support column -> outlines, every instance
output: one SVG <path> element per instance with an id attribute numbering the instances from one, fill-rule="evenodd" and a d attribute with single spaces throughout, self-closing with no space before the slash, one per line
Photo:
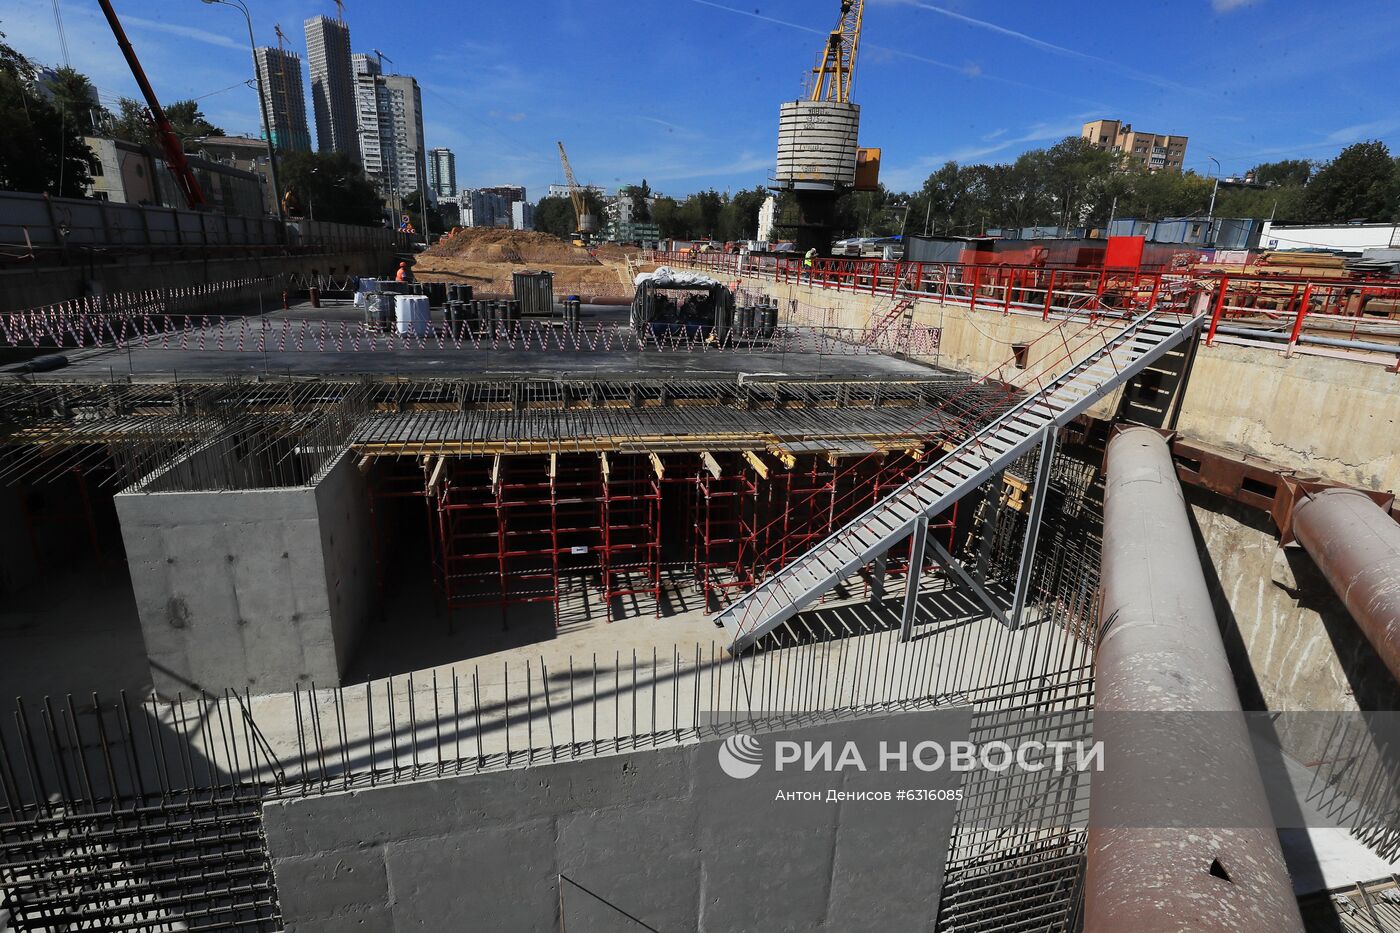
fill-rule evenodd
<path id="1" fill-rule="evenodd" d="M 1039 532 L 1044 512 L 1045 496 L 1052 470 L 1057 442 L 1057 428 L 1053 423 L 1043 431 L 1037 468 L 1031 491 L 1032 495 L 1009 621 L 1012 629 L 1019 629 L 1022 623 L 1022 614 L 1027 600 Z"/>
<path id="2" fill-rule="evenodd" d="M 880 554 L 874 561 L 870 582 L 870 603 L 875 604 L 882 603 L 887 594 L 886 589 L 886 578 L 888 559 L 888 552 Z"/>
<path id="3" fill-rule="evenodd" d="M 334 686 L 348 667 L 363 629 L 374 612 L 374 561 L 370 541 L 368 496 L 353 457 L 345 452 L 310 485 L 238 490 L 202 490 L 173 480 L 192 457 L 217 455 L 217 451 L 197 452 L 114 497 L 154 685 L 160 695 L 230 687 L 257 693 L 281 693 L 297 685 Z"/>
<path id="4" fill-rule="evenodd" d="M 1102 617 L 1097 655 L 1094 739 L 1104 743 L 1105 769 L 1092 775 L 1085 894 L 1084 933 L 1228 930 L 1237 933 L 1302 933 L 1302 924 L 1212 606 L 1183 497 L 1166 442 L 1155 430 L 1138 427 L 1121 431 L 1108 445 L 1102 573 Z"/>
<path id="5" fill-rule="evenodd" d="M 921 574 L 927 545 L 929 520 L 927 516 L 920 516 L 915 522 L 912 536 L 908 570 L 906 577 L 906 590 L 902 616 L 900 640 L 904 642 L 911 640 Z"/>

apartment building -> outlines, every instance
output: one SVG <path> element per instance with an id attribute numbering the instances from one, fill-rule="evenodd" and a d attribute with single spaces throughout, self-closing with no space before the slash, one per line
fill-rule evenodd
<path id="1" fill-rule="evenodd" d="M 1188 139 L 1184 136 L 1157 134 L 1134 130 L 1131 124 L 1115 120 L 1097 120 L 1083 124 L 1081 135 L 1098 148 L 1123 154 L 1127 159 L 1154 171 L 1163 170 L 1182 171 Z"/>

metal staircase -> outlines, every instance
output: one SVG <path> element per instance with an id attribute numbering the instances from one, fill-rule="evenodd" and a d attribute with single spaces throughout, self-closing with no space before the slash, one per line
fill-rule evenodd
<path id="1" fill-rule="evenodd" d="M 1127 322 L 1119 331 L 1097 330 L 1101 343 L 1074 365 L 964 440 L 961 444 L 719 613 L 715 618 L 732 639 L 731 652 L 740 652 L 780 625 L 854 572 L 910 535 L 923 519 L 934 517 L 1039 444 L 1048 432 L 1069 422 L 1181 343 L 1201 325 L 1206 313 L 1153 310 Z"/>

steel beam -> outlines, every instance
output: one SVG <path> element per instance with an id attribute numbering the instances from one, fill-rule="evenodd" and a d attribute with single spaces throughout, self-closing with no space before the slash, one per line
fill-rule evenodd
<path id="1" fill-rule="evenodd" d="M 1022 551 L 1009 619 L 1009 628 L 1019 629 L 1022 622 L 1022 615 L 1027 599 L 1040 528 L 1043 516 L 1046 493 L 1052 471 L 1057 442 L 1057 427 L 1052 424 L 1043 431 L 1037 468 L 1031 492 L 1032 496 L 1029 508 Z"/>
<path id="2" fill-rule="evenodd" d="M 1400 682 L 1400 525 L 1366 493 L 1337 487 L 1311 495 L 1294 508 L 1293 531 L 1298 542 L 1306 549 L 1394 677 Z"/>
<path id="3" fill-rule="evenodd" d="M 874 561 L 870 581 L 870 603 L 877 604 L 883 602 L 887 594 L 886 585 L 886 579 L 888 559 L 888 552 L 880 554 Z"/>
<path id="4" fill-rule="evenodd" d="M 936 540 L 930 539 L 929 544 L 935 557 L 944 568 L 958 578 L 974 595 L 997 621 L 1008 628 L 1013 628 L 1003 609 L 983 586 L 969 573 L 963 565 Z"/>
<path id="5" fill-rule="evenodd" d="M 1095 741 L 1104 742 L 1105 768 L 1092 777 L 1085 891 L 1084 933 L 1164 933 L 1185 930 L 1228 930 L 1234 933 L 1301 933 L 1303 927 L 1238 698 L 1181 491 L 1166 442 L 1155 430 L 1140 427 L 1123 430 L 1108 444 L 1102 576 L 1102 617 L 1096 663 Z"/>
<path id="6" fill-rule="evenodd" d="M 929 516 L 923 515 L 914 521 L 908 569 L 906 576 L 906 589 L 901 624 L 900 640 L 905 643 L 911 639 L 914 620 L 917 607 L 917 598 L 928 537 Z"/>

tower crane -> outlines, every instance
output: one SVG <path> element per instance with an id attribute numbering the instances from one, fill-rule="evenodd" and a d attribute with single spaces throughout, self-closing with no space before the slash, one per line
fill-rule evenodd
<path id="1" fill-rule="evenodd" d="M 387 60 L 392 64 L 393 60 L 386 55 L 381 51 L 376 48 L 371 50 L 377 59 L 379 70 L 382 74 L 383 70 L 383 63 Z"/>
<path id="2" fill-rule="evenodd" d="M 798 222 L 791 225 L 799 252 L 829 254 L 835 224 L 837 199 L 848 190 L 874 190 L 878 185 L 879 149 L 861 149 L 858 145 L 860 109 L 852 100 L 852 88 L 862 28 L 865 0 L 840 0 L 839 18 L 807 79 L 805 97 L 781 104 L 777 156 L 773 188 L 790 196 L 797 207 Z"/>
<path id="3" fill-rule="evenodd" d="M 863 20 L 863 9 L 865 0 L 842 0 L 840 17 L 837 27 L 831 31 L 820 62 L 813 72 L 816 78 L 811 91 L 810 100 L 815 101 L 825 100 L 842 103 L 849 102 Z"/>
<path id="4" fill-rule="evenodd" d="M 598 229 L 596 217 L 587 212 L 587 205 L 583 190 L 578 183 L 568 160 L 563 143 L 559 140 L 558 147 L 566 184 L 569 190 L 576 217 L 576 231 L 574 237 L 574 243 L 581 246 L 588 245 L 590 238 Z"/>

